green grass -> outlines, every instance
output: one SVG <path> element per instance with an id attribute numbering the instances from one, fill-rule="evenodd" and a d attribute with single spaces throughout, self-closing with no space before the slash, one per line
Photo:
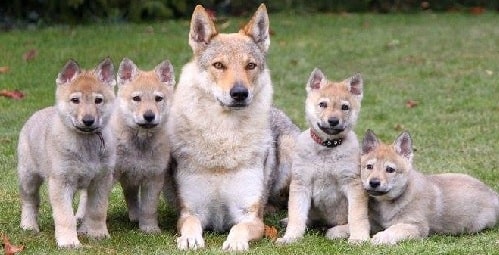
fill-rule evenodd
<path id="1" fill-rule="evenodd" d="M 425 173 L 450 172 L 462 172 L 477 177 L 493 188 L 499 191 L 499 33 L 499 17 L 496 13 L 477 16 L 453 14 L 381 15 L 311 15 L 307 16 L 276 14 L 270 17 L 273 32 L 268 60 L 275 88 L 274 103 L 284 109 L 301 128 L 305 128 L 304 113 L 305 83 L 314 67 L 320 67 L 331 80 L 341 80 L 361 71 L 365 82 L 363 106 L 356 131 L 361 138 L 367 128 L 372 128 L 384 141 L 391 142 L 404 128 L 411 132 L 416 148 L 415 165 Z M 15 101 L 0 96 L 0 232 L 7 234 L 14 244 L 24 243 L 27 247 L 23 254 L 185 254 L 176 250 L 175 237 L 175 215 L 161 203 L 161 220 L 162 234 L 154 236 L 141 234 L 136 224 L 128 223 L 120 188 L 116 186 L 112 192 L 108 220 L 111 239 L 98 242 L 82 238 L 85 248 L 76 251 L 58 250 L 55 245 L 53 225 L 45 187 L 43 191 L 40 222 L 41 232 L 37 234 L 21 231 L 19 227 L 20 207 L 17 188 L 15 151 L 18 133 L 25 120 L 36 110 L 54 103 L 55 77 L 68 58 L 75 58 L 83 67 L 92 68 L 104 57 L 110 56 L 117 66 L 123 57 L 129 57 L 144 69 L 153 67 L 165 58 L 169 58 L 179 74 L 182 65 L 190 59 L 191 51 L 187 43 L 188 21 L 173 21 L 159 24 L 140 25 L 126 24 L 102 26 L 68 27 L 64 26 L 25 31 L 14 31 L 0 34 L 0 66 L 10 66 L 10 73 L 0 74 L 0 89 L 20 89 L 26 93 L 25 100 Z M 499 249 L 499 227 L 478 234 L 458 236 L 434 236 L 421 241 L 408 241 L 392 247 L 353 246 L 343 242 L 328 241 L 317 231 L 309 231 L 303 241 L 291 246 L 279 247 L 266 239 L 251 244 L 250 254 L 497 254 Z M 206 236 L 207 248 L 192 254 L 219 253 L 225 234 L 208 234 Z M 23 61 L 22 54 L 31 49 L 36 49 L 39 55 L 30 62 Z M 228 31 L 234 31 L 246 20 L 232 19 Z M 268 224 L 276 225 L 282 213 L 265 218 Z M 406 107 L 406 100 L 415 100 L 419 104 L 413 108 Z"/>

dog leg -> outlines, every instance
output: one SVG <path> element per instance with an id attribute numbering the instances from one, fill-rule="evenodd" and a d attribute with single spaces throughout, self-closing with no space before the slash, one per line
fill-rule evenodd
<path id="1" fill-rule="evenodd" d="M 348 238 L 350 234 L 349 229 L 349 225 L 347 224 L 343 225 L 338 225 L 331 228 L 327 230 L 326 235 L 327 238 L 332 240 L 337 239 L 344 239 Z"/>
<path id="2" fill-rule="evenodd" d="M 39 188 L 43 181 L 41 177 L 35 176 L 24 176 L 20 175 L 19 187 L 21 196 L 22 204 L 21 221 L 20 225 L 22 229 L 27 230 L 31 230 L 39 233 L 39 227 L 37 221 L 40 201 L 39 192 Z"/>
<path id="3" fill-rule="evenodd" d="M 199 218 L 189 213 L 181 213 L 181 216 L 178 221 L 177 225 L 181 236 L 177 238 L 177 245 L 178 249 L 182 250 L 186 250 L 191 249 L 195 250 L 198 248 L 204 248 L 205 245 L 204 240 L 202 237 L 202 226 L 201 222 Z"/>
<path id="4" fill-rule="evenodd" d="M 76 230 L 77 226 L 76 218 L 73 213 L 72 201 L 74 189 L 70 187 L 62 180 L 55 179 L 49 177 L 48 182 L 48 190 L 50 203 L 52 207 L 52 211 L 55 228 L 55 237 L 59 248 L 76 248 L 82 246 L 78 239 Z"/>
<path id="5" fill-rule="evenodd" d="M 141 190 L 140 194 L 141 196 L 140 207 L 139 226 L 140 230 L 146 233 L 160 233 L 160 229 L 158 225 L 158 215 L 157 213 L 160 193 L 162 189 L 164 182 L 164 177 L 160 176 L 156 176 L 149 179 L 145 184 L 141 186 Z"/>
<path id="6" fill-rule="evenodd" d="M 238 223 L 232 227 L 226 240 L 223 244 L 222 249 L 230 251 L 245 251 L 249 249 L 249 241 L 258 239 L 262 238 L 264 231 L 264 223 L 260 218 L 256 217 L 252 220 Z"/>
<path id="7" fill-rule="evenodd" d="M 421 231 L 417 225 L 411 224 L 400 223 L 391 226 L 387 229 L 385 231 L 379 232 L 372 237 L 371 243 L 377 245 L 384 244 L 391 245 L 395 244 L 400 241 L 410 239 L 414 239 L 421 238 Z"/>
<path id="8" fill-rule="evenodd" d="M 290 185 L 290 189 L 288 205 L 288 222 L 284 236 L 280 238 L 278 238 L 276 242 L 279 244 L 287 244 L 295 242 L 299 239 L 303 237 L 306 229 L 306 225 L 311 204 L 311 194 L 310 185 L 305 185 L 299 184 L 294 178 Z"/>
<path id="9" fill-rule="evenodd" d="M 79 202 L 76 215 L 77 221 L 81 221 L 84 217 L 86 213 L 87 196 L 87 192 L 86 190 L 82 190 L 78 193 L 80 194 L 79 201 Z"/>
<path id="10" fill-rule="evenodd" d="M 364 190 L 361 183 L 360 179 L 352 181 L 348 188 L 347 192 L 348 206 L 348 223 L 350 236 L 348 240 L 349 243 L 357 243 L 369 240 L 370 236 L 370 225 L 368 217 L 368 195 Z"/>
<path id="11" fill-rule="evenodd" d="M 127 205 L 128 213 L 129 218 L 130 222 L 138 222 L 139 220 L 140 211 L 139 198 L 138 199 L 139 193 L 139 186 L 134 184 L 129 183 L 127 179 L 125 179 L 129 177 L 121 177 L 120 179 L 120 183 L 122 187 L 125 200 Z"/>
<path id="12" fill-rule="evenodd" d="M 96 177 L 89 185 L 87 191 L 88 194 L 86 212 L 78 232 L 85 234 L 90 237 L 96 239 L 101 239 L 108 238 L 109 235 L 106 223 L 109 194 L 112 188 L 113 178 L 111 173 L 106 174 L 108 175 Z"/>

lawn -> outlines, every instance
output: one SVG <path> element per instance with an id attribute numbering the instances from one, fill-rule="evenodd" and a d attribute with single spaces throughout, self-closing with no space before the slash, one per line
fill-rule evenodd
<path id="1" fill-rule="evenodd" d="M 365 14 L 324 15 L 270 14 L 272 35 L 268 61 L 274 84 L 274 103 L 283 109 L 303 130 L 305 126 L 304 109 L 305 83 L 314 67 L 319 67 L 331 80 L 342 80 L 357 72 L 362 73 L 365 86 L 363 106 L 356 130 L 360 138 L 367 128 L 373 129 L 382 140 L 390 142 L 403 130 L 410 130 L 416 149 L 415 164 L 424 173 L 457 172 L 466 173 L 480 179 L 498 192 L 499 184 L 499 14 L 493 13 L 475 16 L 459 13 L 436 14 L 422 13 L 409 15 L 385 15 Z M 21 231 L 19 227 L 20 205 L 17 188 L 16 165 L 16 151 L 18 133 L 25 120 L 36 110 L 54 104 L 55 77 L 69 58 L 73 58 L 86 68 L 93 68 L 103 57 L 110 56 L 117 67 L 123 57 L 128 57 L 144 69 L 150 69 L 167 57 L 173 64 L 178 78 L 182 65 L 190 60 L 191 52 L 187 40 L 189 21 L 172 21 L 163 23 L 99 25 L 71 27 L 63 26 L 0 33 L 0 67 L 9 66 L 9 72 L 0 74 L 0 89 L 19 89 L 25 93 L 25 99 L 17 101 L 0 96 L 0 232 L 9 236 L 13 244 L 25 244 L 25 254 L 185 254 L 176 250 L 175 216 L 163 202 L 160 208 L 162 233 L 158 235 L 146 235 L 139 232 L 137 224 L 128 223 L 120 187 L 115 186 L 111 195 L 108 222 L 111 239 L 96 241 L 80 238 L 85 247 L 76 251 L 58 250 L 55 243 L 53 224 L 45 186 L 43 190 L 40 214 L 40 234 Z M 408 241 L 395 246 L 350 245 L 344 241 L 329 241 L 317 230 L 308 231 L 302 242 L 281 248 L 267 238 L 250 244 L 250 254 L 499 254 L 499 227 L 478 234 L 458 236 L 435 236 L 419 241 Z M 205 233 L 207 248 L 191 253 L 198 254 L 219 253 L 226 234 Z M 221 24 L 225 32 L 234 31 L 247 19 L 230 19 L 229 23 Z M 281 236 L 284 229 L 276 223 L 285 213 L 267 216 L 266 223 L 278 227 Z M 22 56 L 29 51 L 34 54 L 26 60 Z"/>

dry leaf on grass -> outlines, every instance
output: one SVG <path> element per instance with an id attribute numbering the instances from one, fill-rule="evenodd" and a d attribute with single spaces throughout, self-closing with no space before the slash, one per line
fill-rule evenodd
<path id="1" fill-rule="evenodd" d="M 7 255 L 12 255 L 20 252 L 25 249 L 24 245 L 19 246 L 15 246 L 11 244 L 7 236 L 5 235 L 3 235 L 3 243 L 2 245 L 4 249 L 4 254 Z"/>
<path id="2" fill-rule="evenodd" d="M 411 99 L 406 102 L 406 107 L 409 108 L 413 108 L 417 106 L 418 104 L 418 102 L 414 100 L 411 100 Z"/>
<path id="3" fill-rule="evenodd" d="M 36 58 L 38 54 L 38 51 L 35 49 L 31 49 L 29 50 L 23 54 L 23 59 L 26 61 L 30 61 Z"/>
<path id="4" fill-rule="evenodd" d="M 0 74 L 6 73 L 9 72 L 10 69 L 9 66 L 3 66 L 1 67 L 0 68 Z"/>
<path id="5" fill-rule="evenodd" d="M 5 90 L 5 89 L 0 91 L 0 96 L 1 96 L 17 100 L 23 99 L 24 97 L 24 93 L 21 91 L 17 89 L 13 90 Z"/>
<path id="6" fill-rule="evenodd" d="M 266 225 L 264 227 L 264 236 L 269 239 L 273 241 L 276 241 L 278 236 L 278 232 L 276 228 L 274 226 L 270 226 Z"/>

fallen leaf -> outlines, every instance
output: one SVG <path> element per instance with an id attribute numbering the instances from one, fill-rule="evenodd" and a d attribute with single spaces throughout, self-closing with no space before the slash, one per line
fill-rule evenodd
<path id="1" fill-rule="evenodd" d="M 406 129 L 405 128 L 402 124 L 396 124 L 394 127 L 395 130 L 399 132 Z"/>
<path id="2" fill-rule="evenodd" d="M 9 72 L 10 68 L 7 66 L 3 66 L 1 67 L 0 68 L 0 74 L 6 73 Z"/>
<path id="3" fill-rule="evenodd" d="M 485 70 L 485 73 L 488 75 L 493 75 L 493 71 L 491 70 Z"/>
<path id="4" fill-rule="evenodd" d="M 36 58 L 38 54 L 38 51 L 35 49 L 31 49 L 29 50 L 23 54 L 23 59 L 26 61 L 30 61 Z"/>
<path id="5" fill-rule="evenodd" d="M 413 108 L 417 106 L 418 104 L 418 102 L 414 100 L 408 100 L 406 103 L 406 107 L 409 108 Z"/>
<path id="6" fill-rule="evenodd" d="M 473 7 L 470 9 L 470 13 L 474 15 L 479 15 L 484 13 L 486 9 L 482 7 L 480 7 L 476 6 L 478 7 Z"/>
<path id="7" fill-rule="evenodd" d="M 264 227 L 264 236 L 269 239 L 273 241 L 276 241 L 278 236 L 278 232 L 276 228 L 274 226 L 270 226 L 266 225 Z"/>
<path id="8" fill-rule="evenodd" d="M 2 96 L 13 99 L 18 100 L 22 99 L 25 96 L 23 92 L 17 89 L 13 90 L 5 90 L 5 89 L 0 91 L 0 96 Z"/>
<path id="9" fill-rule="evenodd" d="M 3 235 L 3 240 L 4 254 L 7 255 L 13 255 L 16 253 L 20 252 L 25 249 L 24 245 L 19 246 L 15 246 L 11 244 L 7 236 L 5 235 Z"/>

